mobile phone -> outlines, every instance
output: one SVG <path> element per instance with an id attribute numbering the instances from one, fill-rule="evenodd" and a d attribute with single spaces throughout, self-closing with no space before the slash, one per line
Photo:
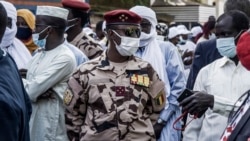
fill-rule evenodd
<path id="1" fill-rule="evenodd" d="M 178 102 L 180 102 L 184 100 L 186 98 L 192 95 L 193 93 L 191 90 L 187 89 L 185 89 L 177 99 Z"/>

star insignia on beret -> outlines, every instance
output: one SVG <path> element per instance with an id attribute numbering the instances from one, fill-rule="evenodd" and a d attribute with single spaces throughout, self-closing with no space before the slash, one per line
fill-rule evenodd
<path id="1" fill-rule="evenodd" d="M 125 21 L 129 18 L 123 14 L 118 18 L 123 22 Z"/>

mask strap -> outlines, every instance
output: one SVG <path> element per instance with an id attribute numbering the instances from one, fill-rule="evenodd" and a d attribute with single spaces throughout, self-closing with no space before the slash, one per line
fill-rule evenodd
<path id="1" fill-rule="evenodd" d="M 121 36 L 114 30 L 112 30 L 117 36 L 121 38 Z"/>
<path id="2" fill-rule="evenodd" d="M 69 20 L 66 22 L 71 22 L 77 20 L 79 18 L 74 18 Z"/>
<path id="3" fill-rule="evenodd" d="M 173 129 L 177 130 L 184 131 L 187 126 L 195 119 L 198 117 L 197 114 L 193 114 L 195 115 L 192 117 L 190 116 L 192 119 L 188 122 L 186 124 L 183 128 L 178 128 L 174 125 L 178 124 L 176 123 L 182 120 L 184 116 L 188 114 L 188 111 L 185 111 L 184 113 L 175 120 L 172 126 L 173 126 Z"/>
<path id="4" fill-rule="evenodd" d="M 242 30 L 236 35 L 235 40 L 236 40 L 240 37 L 242 33 L 246 31 L 247 30 Z"/>
<path id="5" fill-rule="evenodd" d="M 39 35 L 49 28 L 51 26 L 47 26 L 47 27 L 38 33 Z"/>
<path id="6" fill-rule="evenodd" d="M 114 32 L 121 40 L 122 38 L 121 37 L 116 31 L 112 30 L 110 31 Z M 116 45 L 118 45 L 114 39 L 113 40 Z"/>
<path id="7" fill-rule="evenodd" d="M 72 22 L 77 20 L 79 18 L 73 18 L 75 19 L 71 19 L 67 21 L 67 23 Z M 69 26 L 66 26 L 70 28 L 76 25 L 75 23 Z"/>

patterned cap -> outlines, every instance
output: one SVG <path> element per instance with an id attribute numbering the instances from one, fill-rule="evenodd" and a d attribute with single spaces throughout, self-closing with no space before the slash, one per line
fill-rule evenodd
<path id="1" fill-rule="evenodd" d="M 237 54 L 239 59 L 242 64 L 246 69 L 250 70 L 250 32 L 248 29 L 248 31 L 242 34 L 238 41 L 237 46 Z"/>
<path id="2" fill-rule="evenodd" d="M 49 16 L 60 18 L 66 20 L 67 20 L 68 15 L 69 11 L 63 8 L 56 7 L 52 6 L 37 6 L 37 8 L 36 15 L 40 15 Z"/>
<path id="3" fill-rule="evenodd" d="M 110 11 L 106 13 L 105 12 L 104 18 L 106 22 L 107 25 L 112 24 L 140 24 L 141 20 L 141 17 L 133 12 L 132 12 L 128 10 L 112 10 L 114 11 Z"/>
<path id="4" fill-rule="evenodd" d="M 74 9 L 76 9 L 84 11 L 88 11 L 90 9 L 90 5 L 83 0 L 62 0 L 62 4 L 64 7 L 68 7 Z"/>

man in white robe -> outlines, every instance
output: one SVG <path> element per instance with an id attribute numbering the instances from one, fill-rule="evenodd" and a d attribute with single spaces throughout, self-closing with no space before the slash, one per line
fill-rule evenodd
<path id="1" fill-rule="evenodd" d="M 64 43 L 64 33 L 66 26 L 66 22 L 68 14 L 68 10 L 57 7 L 47 6 L 37 6 L 36 17 L 36 30 L 33 35 L 33 39 L 36 44 L 38 44 L 44 48 L 44 50 L 36 54 L 28 64 L 27 67 L 28 70 L 26 79 L 23 78 L 24 86 L 31 100 L 32 104 L 33 112 L 31 116 L 30 125 L 30 133 L 32 141 L 67 141 L 68 139 L 66 133 L 65 123 L 64 119 L 64 115 L 63 96 L 67 86 L 67 82 L 71 74 L 76 67 L 76 61 L 74 56 L 72 52 Z M 49 91 L 53 93 L 48 94 Z"/>

